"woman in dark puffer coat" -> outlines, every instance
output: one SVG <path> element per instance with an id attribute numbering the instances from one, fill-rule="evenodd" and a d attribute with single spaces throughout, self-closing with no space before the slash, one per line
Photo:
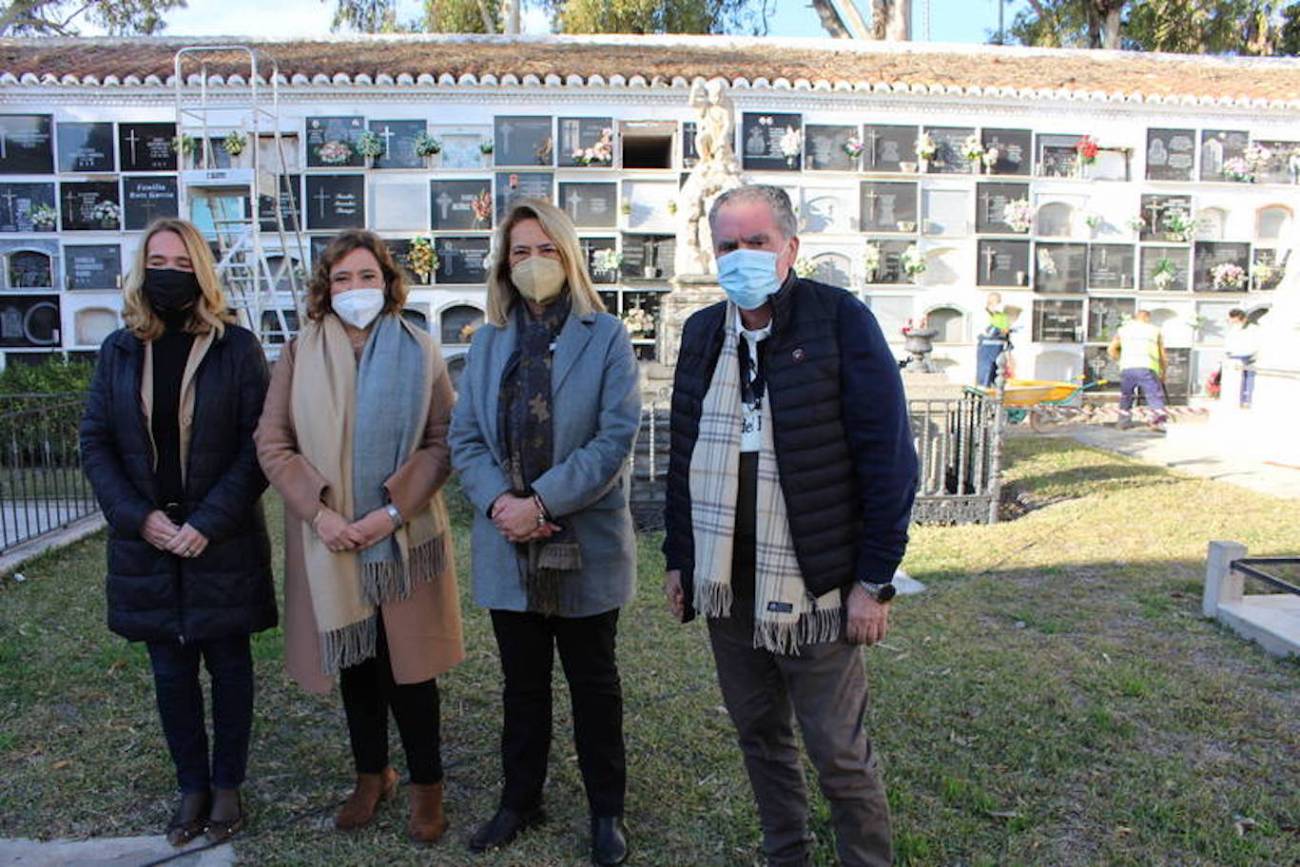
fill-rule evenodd
<path id="1" fill-rule="evenodd" d="M 81 428 L 82 463 L 108 523 L 108 626 L 121 637 L 147 642 L 162 725 L 177 774 L 182 800 L 166 831 L 170 843 L 180 847 L 206 831 L 213 843 L 230 838 L 245 822 L 239 788 L 244 780 L 252 720 L 253 680 L 250 634 L 274 626 L 277 620 L 268 537 L 259 499 L 267 484 L 259 467 L 252 438 L 269 380 L 264 354 L 254 334 L 233 324 L 206 241 L 189 222 L 164 218 L 147 228 L 125 289 L 124 328 L 111 334 L 102 345 Z M 201 658 L 212 680 L 213 747 L 210 755 L 199 672 Z"/>

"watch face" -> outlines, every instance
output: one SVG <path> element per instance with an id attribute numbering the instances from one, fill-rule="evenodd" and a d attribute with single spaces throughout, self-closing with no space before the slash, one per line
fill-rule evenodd
<path id="1" fill-rule="evenodd" d="M 885 584 L 880 587 L 877 597 L 877 601 L 882 602 L 890 601 L 896 595 L 897 589 L 893 584 Z"/>

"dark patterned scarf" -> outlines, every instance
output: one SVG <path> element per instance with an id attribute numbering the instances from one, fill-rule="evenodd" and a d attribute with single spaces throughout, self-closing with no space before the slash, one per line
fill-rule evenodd
<path id="1" fill-rule="evenodd" d="M 533 317 L 522 300 L 515 304 L 517 332 L 516 347 L 503 372 L 498 412 L 512 493 L 517 496 L 533 496 L 532 483 L 551 468 L 554 454 L 554 438 L 552 408 L 552 374 L 554 346 L 570 312 L 570 300 L 567 293 L 544 309 L 541 317 Z M 558 612 L 563 572 L 582 569 L 580 550 L 571 528 L 566 527 L 548 539 L 520 545 L 526 564 L 525 584 L 529 610 L 551 615 Z"/>

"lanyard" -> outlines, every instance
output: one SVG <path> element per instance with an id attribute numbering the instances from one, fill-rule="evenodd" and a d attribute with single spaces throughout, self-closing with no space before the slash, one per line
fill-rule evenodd
<path id="1" fill-rule="evenodd" d="M 763 352 L 759 349 L 757 363 L 751 362 L 749 355 L 749 341 L 741 334 L 739 340 L 738 351 L 741 380 L 741 394 L 743 403 L 759 408 L 765 393 L 765 377 L 763 373 L 761 364 Z"/>

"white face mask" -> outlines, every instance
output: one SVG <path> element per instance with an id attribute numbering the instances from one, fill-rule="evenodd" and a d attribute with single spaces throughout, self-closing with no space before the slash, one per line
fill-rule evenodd
<path id="1" fill-rule="evenodd" d="M 376 288 L 360 288 L 342 292 L 331 297 L 331 306 L 340 319 L 358 329 L 365 329 L 381 311 L 385 304 L 384 290 Z"/>

